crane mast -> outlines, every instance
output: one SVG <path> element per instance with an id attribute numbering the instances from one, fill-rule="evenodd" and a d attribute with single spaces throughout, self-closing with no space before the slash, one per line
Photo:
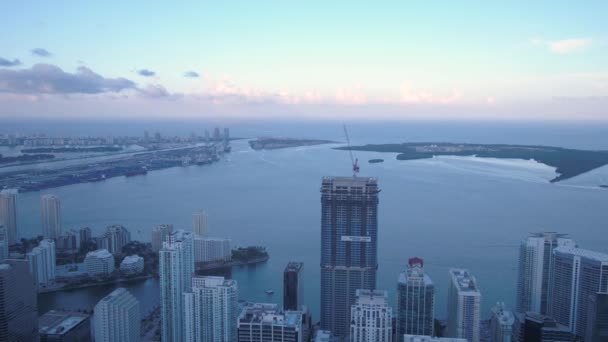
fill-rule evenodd
<path id="1" fill-rule="evenodd" d="M 346 125 L 344 123 L 343 127 L 346 139 L 352 165 L 353 177 L 356 177 L 359 171 L 358 159 L 354 158 L 348 132 Z"/>

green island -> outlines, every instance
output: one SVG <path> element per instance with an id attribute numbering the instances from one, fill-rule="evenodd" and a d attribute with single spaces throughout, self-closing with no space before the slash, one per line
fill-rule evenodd
<path id="1" fill-rule="evenodd" d="M 96 147 L 46 147 L 23 149 L 20 151 L 23 153 L 76 153 L 99 152 L 115 152 L 122 151 L 123 147 L 109 146 L 98 146 Z"/>
<path id="2" fill-rule="evenodd" d="M 325 144 L 332 143 L 336 142 L 328 140 L 306 139 L 282 138 L 272 138 L 268 137 L 266 138 L 258 138 L 254 140 L 250 140 L 249 143 L 250 147 L 255 150 L 260 150 L 264 149 L 268 150 L 303 146 L 309 146 Z"/>
<path id="3" fill-rule="evenodd" d="M 371 159 L 367 162 L 370 163 L 380 163 L 384 162 L 384 159 L 381 159 L 377 158 L 375 159 Z"/>
<path id="4" fill-rule="evenodd" d="M 418 142 L 414 143 L 388 144 L 374 144 L 359 146 L 334 148 L 340 150 L 348 150 L 398 153 L 397 160 L 410 160 L 431 158 L 435 156 L 475 156 L 485 158 L 515 159 L 532 160 L 554 167 L 559 175 L 549 182 L 554 183 L 574 177 L 608 164 L 608 151 L 579 150 L 547 146 L 525 145 L 490 144 L 468 144 L 425 142 Z"/>

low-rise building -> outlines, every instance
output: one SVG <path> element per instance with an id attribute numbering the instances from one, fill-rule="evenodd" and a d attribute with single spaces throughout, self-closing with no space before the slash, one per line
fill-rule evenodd
<path id="1" fill-rule="evenodd" d="M 120 270 L 123 274 L 128 275 L 133 275 L 142 273 L 144 270 L 144 258 L 140 256 L 136 255 L 132 255 L 130 256 L 126 256 L 122 261 L 120 265 Z"/>
<path id="2" fill-rule="evenodd" d="M 39 317 L 39 333 L 41 342 L 61 342 L 84 341 L 89 341 L 91 338 L 90 319 L 90 315 L 81 312 L 69 311 L 62 311 L 52 310 Z"/>
<path id="3" fill-rule="evenodd" d="M 207 262 L 230 261 L 232 256 L 231 245 L 231 240 L 220 238 L 207 238 L 199 236 L 195 236 L 194 241 L 195 262 Z"/>
<path id="4" fill-rule="evenodd" d="M 89 276 L 96 277 L 102 277 L 111 275 L 114 271 L 115 267 L 113 255 L 109 251 L 105 249 L 98 249 L 98 250 L 87 253 L 85 260 L 86 269 Z"/>

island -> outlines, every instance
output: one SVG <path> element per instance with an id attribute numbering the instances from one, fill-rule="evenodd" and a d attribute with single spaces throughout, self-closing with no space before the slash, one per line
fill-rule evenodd
<path id="1" fill-rule="evenodd" d="M 97 146 L 95 147 L 43 147 L 23 149 L 20 151 L 23 153 L 88 153 L 93 152 L 97 153 L 102 152 L 118 152 L 123 150 L 123 147 L 113 146 Z"/>
<path id="2" fill-rule="evenodd" d="M 608 151 L 597 151 L 570 149 L 558 147 L 531 145 L 485 144 L 466 144 L 438 142 L 411 142 L 398 144 L 376 144 L 348 147 L 349 146 L 334 148 L 340 150 L 348 150 L 398 153 L 397 160 L 410 160 L 430 158 L 434 156 L 472 156 L 490 158 L 513 159 L 533 160 L 554 167 L 559 175 L 549 181 L 553 183 L 574 177 L 608 164 Z"/>
<path id="3" fill-rule="evenodd" d="M 249 144 L 253 150 L 266 150 L 288 148 L 293 147 L 308 146 L 319 145 L 323 144 L 336 143 L 333 141 L 328 140 L 308 139 L 282 138 L 275 138 L 268 137 L 264 138 L 258 138 L 254 140 L 250 140 Z"/>
<path id="4" fill-rule="evenodd" d="M 50 154 L 25 154 L 16 156 L 12 156 L 4 157 L 0 154 L 0 164 L 18 163 L 25 162 L 29 162 L 45 160 L 51 159 L 55 158 L 55 156 Z"/>
<path id="5" fill-rule="evenodd" d="M 368 163 L 380 163 L 384 162 L 384 159 L 383 159 L 375 158 L 377 159 L 372 159 L 368 160 Z"/>

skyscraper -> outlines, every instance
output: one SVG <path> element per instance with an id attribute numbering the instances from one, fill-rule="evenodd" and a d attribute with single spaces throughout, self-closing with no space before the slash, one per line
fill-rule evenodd
<path id="1" fill-rule="evenodd" d="M 561 246 L 554 250 L 554 261 L 551 282 L 551 289 L 549 307 L 549 313 L 558 322 L 568 327 L 577 336 L 584 338 L 587 324 L 589 297 L 599 292 L 608 292 L 608 254 L 572 247 Z"/>
<path id="2" fill-rule="evenodd" d="M 28 270 L 28 264 L 26 260 L 19 260 L 7 259 L 0 263 L 0 341 L 23 342 L 38 341 L 38 324 L 37 293 L 32 276 Z"/>
<path id="3" fill-rule="evenodd" d="M 408 269 L 399 275 L 397 287 L 397 335 L 400 341 L 403 335 L 407 334 L 412 335 L 425 335 L 434 336 L 434 300 L 435 288 L 433 283 L 429 276 L 424 272 L 423 265 L 423 260 L 415 257 L 409 259 Z"/>
<path id="4" fill-rule="evenodd" d="M 532 312 L 525 313 L 514 313 L 515 319 L 512 327 L 513 331 L 513 342 L 527 342 L 531 341 L 540 342 L 567 342 L 574 341 L 573 335 L 567 327 L 557 322 L 552 317 Z"/>
<path id="5" fill-rule="evenodd" d="M 284 270 L 283 279 L 283 310 L 300 310 L 303 303 L 303 282 L 302 278 L 303 272 L 303 262 L 289 262 Z"/>
<path id="6" fill-rule="evenodd" d="M 237 320 L 239 312 L 237 282 L 234 280 L 223 279 L 225 277 L 207 276 L 205 277 L 192 277 L 192 291 L 184 293 L 184 304 L 185 314 L 184 319 L 185 327 L 184 329 L 185 341 L 192 342 L 225 341 L 237 341 Z"/>
<path id="7" fill-rule="evenodd" d="M 349 334 L 351 305 L 355 304 L 356 290 L 361 289 L 374 289 L 376 285 L 378 224 L 377 219 L 378 195 L 379 191 L 376 179 L 363 177 L 327 177 L 322 179 L 321 197 L 321 329 L 328 330 L 340 337 L 345 337 Z"/>
<path id="8" fill-rule="evenodd" d="M 514 323 L 514 314 L 510 311 L 506 310 L 504 303 L 498 303 L 491 309 L 490 329 L 491 341 L 496 342 L 511 342 L 512 338 L 512 327 Z"/>
<path id="9" fill-rule="evenodd" d="M 140 305 L 137 299 L 124 288 L 118 288 L 102 299 L 95 305 L 93 322 L 96 342 L 112 342 L 116 341 L 127 342 L 135 342 L 140 341 L 140 322 L 141 318 L 140 309 Z"/>
<path id="10" fill-rule="evenodd" d="M 464 338 L 471 342 L 480 342 L 481 294 L 477 286 L 475 278 L 466 269 L 450 269 L 449 273 L 450 277 L 450 283 L 448 293 L 448 311 L 447 309 L 448 318 L 447 333 L 449 337 Z"/>
<path id="11" fill-rule="evenodd" d="M 11 245 L 15 244 L 18 240 L 17 221 L 17 199 L 18 189 L 5 189 L 0 192 L 0 225 L 4 224 L 6 231 L 8 244 Z"/>
<path id="12" fill-rule="evenodd" d="M 9 258 L 9 246 L 6 229 L 4 225 L 0 222 L 0 261 Z"/>
<path id="13" fill-rule="evenodd" d="M 39 286 L 43 286 L 55 280 L 56 255 L 55 244 L 53 240 L 49 239 L 41 240 L 37 247 L 33 248 L 31 252 L 27 253 L 27 255 L 29 270 L 33 277 L 35 283 Z"/>
<path id="14" fill-rule="evenodd" d="M 391 342 L 393 337 L 392 326 L 392 309 L 388 304 L 388 295 L 387 291 L 381 290 L 356 290 L 356 303 L 351 307 L 350 341 L 355 342 Z"/>
<path id="15" fill-rule="evenodd" d="M 238 342 L 304 342 L 303 325 L 303 316 L 301 311 L 281 311 L 278 304 L 256 303 L 248 303 L 241 312 L 238 318 Z"/>
<path id="16" fill-rule="evenodd" d="M 97 240 L 98 248 L 103 249 L 107 249 L 110 253 L 114 254 L 118 254 L 122 253 L 122 249 L 125 245 L 131 241 L 130 233 L 124 226 L 120 225 L 111 225 L 106 228 L 106 232 L 101 236 Z"/>
<path id="17" fill-rule="evenodd" d="M 547 307 L 550 284 L 550 272 L 552 268 L 553 258 L 553 250 L 559 246 L 568 246 L 575 247 L 575 242 L 571 239 L 567 238 L 567 234 L 560 234 L 553 232 L 546 232 L 532 234 L 526 239 L 522 241 L 520 246 L 519 265 L 516 308 L 517 312 L 527 312 L 529 311 L 544 314 L 548 312 Z"/>
<path id="18" fill-rule="evenodd" d="M 53 195 L 44 195 L 41 197 L 42 217 L 42 221 L 43 235 L 45 238 L 49 238 L 53 239 L 61 235 L 61 207 L 59 198 Z"/>
<path id="19" fill-rule="evenodd" d="M 204 211 L 200 210 L 193 214 L 193 229 L 192 231 L 198 236 L 204 237 L 208 235 L 207 217 L 206 213 Z"/>
<path id="20" fill-rule="evenodd" d="M 158 225 L 152 229 L 151 243 L 153 251 L 159 251 L 162 247 L 162 245 L 166 238 L 166 236 L 173 232 L 173 224 L 162 224 Z"/>
<path id="21" fill-rule="evenodd" d="M 182 230 L 177 230 L 167 236 L 162 248 L 159 253 L 159 264 L 161 300 L 161 330 L 163 342 L 181 342 L 185 340 L 184 332 L 185 326 L 183 318 L 184 314 L 183 304 L 184 302 L 184 293 L 191 291 L 192 279 L 194 271 L 193 234 Z"/>
<path id="22" fill-rule="evenodd" d="M 608 293 L 596 293 L 589 297 L 586 334 L 584 341 L 591 342 L 604 342 L 608 341 Z"/>

